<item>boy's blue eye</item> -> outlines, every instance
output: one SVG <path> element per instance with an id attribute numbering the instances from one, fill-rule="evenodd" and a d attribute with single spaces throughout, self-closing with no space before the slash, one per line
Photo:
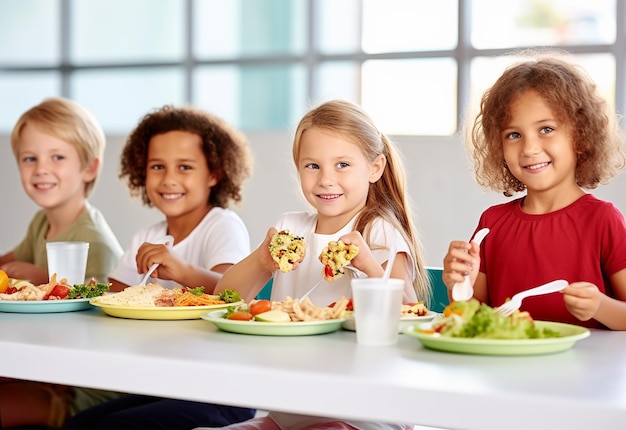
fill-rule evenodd
<path id="1" fill-rule="evenodd" d="M 65 157 L 61 155 L 56 155 L 52 157 L 53 159 L 57 161 L 65 159 Z"/>
<path id="2" fill-rule="evenodd" d="M 349 163 L 343 162 L 339 162 L 337 165 L 338 168 L 342 169 L 346 167 L 349 167 Z"/>
<path id="3" fill-rule="evenodd" d="M 306 164 L 304 167 L 308 169 L 319 169 L 319 166 L 317 164 L 313 163 L 308 163 L 310 164 Z"/>
<path id="4" fill-rule="evenodd" d="M 36 158 L 31 156 L 29 157 L 24 157 L 22 160 L 22 162 L 26 163 L 30 163 L 36 161 Z"/>

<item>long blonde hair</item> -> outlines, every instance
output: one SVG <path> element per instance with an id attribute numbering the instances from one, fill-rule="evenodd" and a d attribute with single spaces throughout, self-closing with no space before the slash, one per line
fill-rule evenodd
<path id="1" fill-rule="evenodd" d="M 430 282 L 426 269 L 422 248 L 412 218 L 411 207 L 406 189 L 406 175 L 404 166 L 394 143 L 386 136 L 379 131 L 370 117 L 360 106 L 343 100 L 333 100 L 322 104 L 306 113 L 299 123 L 295 133 L 293 145 L 293 158 L 296 165 L 299 155 L 301 138 L 304 131 L 313 127 L 326 130 L 345 137 L 359 146 L 367 159 L 372 163 L 380 154 L 386 158 L 386 166 L 380 180 L 370 184 L 366 204 L 356 220 L 355 227 L 363 236 L 367 243 L 370 243 L 371 229 L 375 220 L 381 218 L 393 225 L 402 235 L 409 247 L 417 267 L 417 276 L 413 283 L 418 299 L 428 303 L 430 296 Z"/>

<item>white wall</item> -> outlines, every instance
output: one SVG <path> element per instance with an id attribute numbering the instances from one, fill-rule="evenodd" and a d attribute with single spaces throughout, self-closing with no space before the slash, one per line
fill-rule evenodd
<path id="1" fill-rule="evenodd" d="M 487 206 L 506 200 L 503 196 L 477 188 L 459 138 L 397 137 L 396 141 L 404 157 L 409 177 L 409 189 L 414 205 L 416 222 L 425 248 L 427 265 L 440 266 L 450 240 L 469 238 L 481 213 Z M 291 136 L 287 134 L 249 135 L 256 162 L 253 177 L 246 184 L 243 205 L 235 209 L 247 224 L 253 247 L 257 246 L 267 230 L 282 212 L 306 209 L 306 204 L 300 194 L 291 157 Z M 128 245 L 133 232 L 162 218 L 158 210 L 144 208 L 138 199 L 131 200 L 125 186 L 118 178 L 118 161 L 125 137 L 116 136 L 108 139 L 103 173 L 91 199 L 92 203 L 102 211 L 124 247 Z M 0 213 L 0 252 L 4 253 L 16 245 L 24 236 L 29 221 L 37 208 L 23 192 L 8 136 L 0 136 L 0 177 L 4 193 Z M 612 201 L 626 214 L 626 175 L 622 174 L 609 185 L 594 190 L 594 194 L 601 198 Z"/>

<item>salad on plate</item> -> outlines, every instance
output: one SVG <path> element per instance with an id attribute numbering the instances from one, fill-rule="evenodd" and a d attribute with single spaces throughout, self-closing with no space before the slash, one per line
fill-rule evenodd
<path id="1" fill-rule="evenodd" d="M 420 330 L 427 333 L 437 333 L 443 336 L 459 338 L 505 339 L 528 339 L 555 338 L 561 336 L 558 332 L 547 327 L 538 327 L 528 312 L 517 311 L 509 316 L 503 316 L 497 313 L 495 309 L 475 299 L 467 301 L 454 301 L 446 307 L 441 317 L 432 321 L 430 327 Z"/>

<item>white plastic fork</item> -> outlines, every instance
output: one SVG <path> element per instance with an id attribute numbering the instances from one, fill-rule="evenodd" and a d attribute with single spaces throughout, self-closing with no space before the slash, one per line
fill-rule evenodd
<path id="1" fill-rule="evenodd" d="M 474 291 L 472 285 L 470 281 L 469 274 L 465 274 L 463 282 L 456 282 L 452 289 L 452 299 L 455 301 L 465 301 L 470 300 L 473 296 Z M 474 242 L 479 246 L 485 237 L 491 230 L 488 228 L 483 228 L 477 232 L 472 240 Z"/>
<path id="2" fill-rule="evenodd" d="M 139 284 L 138 285 L 140 286 L 144 286 L 151 275 L 154 271 L 159 265 L 159 263 L 155 263 L 150 266 L 150 267 Z M 163 244 L 169 247 L 173 246 L 174 238 L 170 235 L 166 235 L 161 239 L 154 242 L 152 243 L 157 244 Z"/>
<path id="3" fill-rule="evenodd" d="M 352 266 L 346 265 L 343 269 L 348 269 L 354 272 L 357 278 L 358 278 L 368 277 L 365 273 L 358 269 Z M 309 290 L 303 295 L 299 298 L 302 300 L 311 294 L 315 289 L 321 285 L 322 281 L 324 281 L 324 278 L 322 278 Z"/>
<path id="4" fill-rule="evenodd" d="M 504 316 L 508 316 L 512 314 L 520 308 L 523 299 L 532 296 L 541 295 L 559 291 L 565 288 L 568 284 L 568 282 L 564 280 L 556 280 L 545 284 L 516 294 L 508 301 L 496 309 L 496 312 Z"/>

